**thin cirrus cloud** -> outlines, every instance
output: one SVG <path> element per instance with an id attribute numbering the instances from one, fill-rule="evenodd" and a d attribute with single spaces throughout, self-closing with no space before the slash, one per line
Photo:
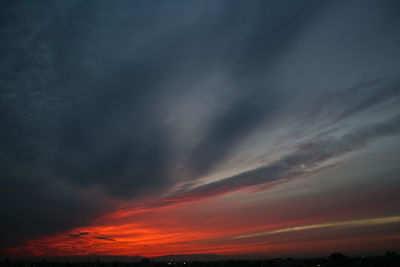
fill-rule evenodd
<path id="1" fill-rule="evenodd" d="M 309 144 L 302 145 L 303 149 L 300 149 L 294 153 L 284 157 L 277 161 L 265 166 L 238 174 L 218 181 L 190 189 L 185 192 L 180 192 L 160 201 L 160 205 L 190 201 L 221 195 L 234 191 L 281 180 L 288 181 L 292 179 L 312 173 L 312 170 L 325 161 L 362 148 L 372 141 L 382 137 L 396 135 L 400 133 L 400 115 L 397 116 L 387 121 L 378 124 L 366 126 L 358 129 L 354 132 L 348 133 L 336 140 L 332 139 L 319 140 Z"/>
<path id="2" fill-rule="evenodd" d="M 383 224 L 400 223 L 400 216 L 393 216 L 391 217 L 375 218 L 369 219 L 365 219 L 346 221 L 326 223 L 308 225 L 291 227 L 267 231 L 263 231 L 235 236 L 231 237 L 235 239 L 240 238 L 247 238 L 277 234 L 290 232 L 311 230 L 316 229 L 330 228 L 343 227 L 361 227 L 377 225 Z"/>

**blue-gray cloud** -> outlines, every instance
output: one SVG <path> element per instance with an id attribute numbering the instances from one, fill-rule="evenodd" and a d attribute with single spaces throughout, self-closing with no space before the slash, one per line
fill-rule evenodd
<path id="1" fill-rule="evenodd" d="M 183 168 L 186 181 L 195 183 L 200 178 L 221 166 L 247 137 L 260 127 L 273 126 L 280 121 L 281 112 L 292 113 L 293 93 L 302 88 L 281 89 L 279 79 L 270 73 L 289 57 L 312 27 L 336 5 L 329 1 L 289 1 L 282 3 L 267 1 L 219 1 L 156 2 L 152 1 L 80 1 L 32 3 L 26 0 L 0 3 L 0 126 L 0 205 L 5 224 L 0 230 L 3 246 L 21 239 L 66 230 L 86 223 L 126 200 L 166 192 L 176 184 L 176 172 Z M 327 93 L 324 98 L 298 100 L 307 107 L 298 114 L 305 114 L 299 130 L 311 129 L 323 123 L 347 119 L 394 99 L 398 99 L 399 93 L 398 81 L 391 83 L 392 78 L 383 77 L 380 81 L 368 82 L 359 89 L 354 88 Z M 202 86 L 201 81 L 223 72 L 229 82 L 199 93 L 209 94 L 218 107 L 210 107 L 208 102 L 200 103 L 202 109 L 211 111 L 205 125 L 198 123 L 195 128 L 199 133 L 188 146 L 186 155 L 178 155 L 181 144 L 175 137 L 167 115 L 175 98 L 182 96 L 185 103 L 185 92 Z M 204 190 L 217 190 L 224 184 L 231 188 L 264 182 L 261 174 L 268 172 L 280 177 L 285 173 L 297 171 L 296 160 L 305 164 L 319 162 L 314 157 L 331 157 L 336 149 L 344 152 L 343 141 L 327 141 L 328 151 L 303 152 L 278 164 L 205 186 Z M 388 10 L 396 1 L 386 3 L 368 4 L 368 13 L 375 6 Z M 349 135 L 350 140 L 347 145 L 355 146 L 356 140 Z M 303 90 L 309 95 L 316 95 L 321 92 Z M 354 64 L 350 59 L 342 65 Z M 340 3 L 340 7 L 346 8 L 348 4 Z M 395 25 L 398 20 L 390 18 Z M 365 143 L 374 137 L 367 137 Z M 378 52 L 386 47 L 379 47 Z"/>
<path id="2" fill-rule="evenodd" d="M 198 200 L 204 198 L 213 197 L 251 187 L 279 181 L 289 181 L 292 179 L 312 173 L 323 162 L 353 151 L 358 150 L 364 147 L 369 143 L 379 138 L 387 136 L 396 135 L 400 134 L 400 115 L 399 115 L 387 121 L 372 125 L 367 126 L 360 128 L 353 132 L 344 135 L 338 139 L 324 139 L 309 143 L 302 144 L 296 152 L 285 157 L 270 164 L 226 178 L 200 186 L 188 189 L 184 191 L 181 190 L 158 202 L 160 206 L 189 201 Z"/>

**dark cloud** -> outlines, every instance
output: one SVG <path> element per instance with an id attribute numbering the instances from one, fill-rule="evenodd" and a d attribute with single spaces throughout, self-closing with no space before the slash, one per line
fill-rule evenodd
<path id="1" fill-rule="evenodd" d="M 245 136 L 257 126 L 264 124 L 281 108 L 279 90 L 272 85 L 261 81 L 259 75 L 261 70 L 266 76 L 268 70 L 275 65 L 280 58 L 284 56 L 293 44 L 296 38 L 307 26 L 318 13 L 316 12 L 329 2 L 310 1 L 301 3 L 294 1 L 289 5 L 281 3 L 272 8 L 268 2 L 261 2 L 253 7 L 251 15 L 255 17 L 254 21 L 250 20 L 253 24 L 252 30 L 247 37 L 236 61 L 238 74 L 234 79 L 239 92 L 237 97 L 233 99 L 226 111 L 216 117 L 208 132 L 195 148 L 192 156 L 189 160 L 189 168 L 197 175 L 203 175 L 220 163 Z"/>
<path id="2" fill-rule="evenodd" d="M 122 201 L 167 192 L 176 182 L 174 175 L 180 167 L 188 170 L 187 179 L 196 184 L 196 179 L 220 166 L 250 133 L 278 118 L 283 109 L 291 110 L 287 103 L 292 96 L 281 90 L 269 71 L 279 64 L 296 46 L 299 39 L 331 5 L 325 1 L 289 1 L 282 3 L 267 1 L 222 1 L 189 1 L 172 3 L 148 1 L 72 1 L 64 2 L 46 1 L 39 4 L 26 1 L 2 2 L 0 10 L 0 126 L 0 208 L 4 225 L 0 226 L 1 246 L 8 246 L 23 239 L 71 229 L 85 224 L 118 206 Z M 229 73 L 226 88 L 215 87 L 215 92 L 204 90 L 212 98 L 224 97 L 205 126 L 196 124 L 196 129 L 201 129 L 200 137 L 188 145 L 189 155 L 185 161 L 177 163 L 177 145 L 168 116 L 172 101 L 219 72 Z M 343 137 L 340 142 L 326 141 L 327 151 L 313 148 L 269 166 L 220 181 L 186 192 L 192 194 L 215 194 L 265 182 L 265 173 L 277 179 L 299 173 L 300 164 L 312 165 L 333 156 L 335 148 L 340 153 L 361 140 L 367 142 L 375 137 L 367 131 L 370 137 Z M 344 118 L 386 101 L 398 95 L 398 82 L 378 90 L 356 91 L 338 116 Z M 325 108 L 335 96 L 329 96 L 320 109 Z M 201 102 L 200 107 L 208 111 L 208 103 Z M 78 233 L 70 237 L 83 237 L 86 233 Z M 333 103 L 332 108 L 340 106 L 340 100 Z"/>
<path id="3" fill-rule="evenodd" d="M 69 237 L 76 238 L 80 238 L 90 234 L 89 232 L 81 232 L 77 234 L 69 234 Z"/>
<path id="4" fill-rule="evenodd" d="M 351 121 L 354 125 L 354 120 L 358 121 L 367 119 L 369 115 L 376 114 L 379 110 L 392 109 L 397 112 L 396 106 L 400 99 L 400 84 L 398 79 L 391 79 L 380 77 L 357 82 L 355 85 L 331 91 L 324 91 L 313 96 L 306 104 L 307 108 L 303 106 L 299 110 L 293 117 L 292 121 L 294 129 L 286 134 L 284 134 L 280 137 L 282 142 L 293 139 L 301 139 L 310 135 L 316 135 L 312 138 L 323 138 L 341 130 L 340 124 L 346 121 Z"/>
<path id="5" fill-rule="evenodd" d="M 398 99 L 400 95 L 400 82 L 398 79 L 392 80 L 388 80 L 382 77 L 364 81 L 362 81 L 355 85 L 336 91 L 327 93 L 319 98 L 315 107 L 311 109 L 307 116 L 309 118 L 314 119 L 318 119 L 318 116 L 322 116 L 327 115 L 331 117 L 330 124 L 343 120 L 362 112 L 366 110 L 371 110 L 377 106 Z"/>
<path id="6" fill-rule="evenodd" d="M 355 90 L 356 92 L 354 95 L 350 96 L 351 98 L 356 100 L 355 102 L 339 115 L 339 119 L 346 118 L 364 110 L 371 109 L 380 104 L 383 104 L 388 101 L 396 99 L 400 96 L 400 80 L 396 80 L 388 83 L 387 82 L 382 85 L 378 84 L 379 85 L 373 87 L 373 89 L 366 92 L 361 90 Z M 349 99 L 349 95 L 347 96 Z"/>
<path id="7" fill-rule="evenodd" d="M 307 30 L 307 26 L 311 24 L 324 8 L 328 5 L 330 1 L 306 1 L 300 2 L 290 1 L 271 4 L 271 2 L 261 1 L 257 2 L 253 7 L 253 13 L 248 15 L 254 16 L 253 26 L 246 39 L 242 48 L 243 50 L 238 56 L 237 66 L 241 75 L 253 77 L 261 71 L 265 73 L 268 69 L 277 64 L 281 58 L 287 54 L 296 43 L 296 39 Z"/>
<path id="8" fill-rule="evenodd" d="M 25 163 L 18 162 L 18 164 L 7 161 L 3 155 L 1 168 L 2 174 L 2 185 L 0 188 L 0 197 L 1 195 L 0 209 L 2 213 L 2 226 L 1 233 L 2 237 L 1 246 L 11 246 L 19 243 L 30 237 L 39 237 L 46 234 L 69 230 L 74 227 L 78 227 L 83 223 L 89 223 L 93 218 L 111 210 L 115 203 L 100 193 L 83 190 L 79 188 L 70 186 L 61 182 L 44 172 L 38 173 L 35 166 L 29 166 Z"/>
<path id="9" fill-rule="evenodd" d="M 278 100 L 276 94 L 269 92 L 267 88 L 265 91 L 256 95 L 248 95 L 236 101 L 232 105 L 227 111 L 219 116 L 209 130 L 203 140 L 201 140 L 195 149 L 188 165 L 194 173 L 198 175 L 206 173 L 226 157 L 234 146 L 240 142 L 255 127 L 261 122 L 271 116 L 278 107 Z"/>
<path id="10" fill-rule="evenodd" d="M 75 239 L 79 239 L 84 238 L 91 239 L 91 238 L 103 240 L 110 241 L 115 241 L 114 239 L 102 236 L 99 236 L 95 234 L 91 234 L 90 232 L 79 232 L 81 233 L 73 234 L 69 234 L 68 237 Z M 77 243 L 85 244 L 85 242 L 84 241 L 80 241 Z"/>
<path id="11" fill-rule="evenodd" d="M 116 241 L 113 239 L 101 236 L 96 236 L 93 238 L 97 239 L 111 241 Z"/>

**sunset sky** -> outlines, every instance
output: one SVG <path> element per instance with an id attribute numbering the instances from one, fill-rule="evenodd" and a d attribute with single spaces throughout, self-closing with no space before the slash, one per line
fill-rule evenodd
<path id="1" fill-rule="evenodd" d="M 388 250 L 400 251 L 400 0 L 283 1 L 261 0 L 81 1 L 10 1 L 0 2 L 0 256 L 21 257 L 39 256 L 43 257 L 91 254 L 156 256 L 174 254 L 202 254 L 284 256 L 327 255 L 335 251 L 356 255 L 381 253 Z"/>

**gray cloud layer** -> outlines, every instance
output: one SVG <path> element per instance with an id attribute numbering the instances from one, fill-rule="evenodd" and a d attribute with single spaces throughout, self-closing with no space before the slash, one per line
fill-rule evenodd
<path id="1" fill-rule="evenodd" d="M 235 175 L 221 180 L 173 194 L 160 202 L 161 205 L 177 203 L 184 201 L 189 201 L 221 195 L 226 193 L 250 187 L 283 180 L 288 181 L 302 175 L 310 174 L 321 163 L 325 161 L 362 148 L 378 138 L 388 136 L 400 134 L 400 115 L 397 116 L 385 122 L 373 125 L 363 127 L 351 133 L 346 134 L 339 139 L 331 139 L 317 140 L 312 143 L 307 143 L 300 146 L 297 152 L 284 157 L 277 161 L 262 167 Z"/>
<path id="2" fill-rule="evenodd" d="M 21 239 L 65 230 L 88 223 L 91 219 L 111 210 L 123 200 L 167 192 L 177 182 L 175 175 L 182 167 L 186 181 L 195 182 L 224 164 L 241 142 L 261 126 L 276 126 L 282 112 L 292 113 L 293 103 L 308 107 L 301 110 L 305 124 L 298 128 L 305 131 L 322 123 L 347 119 L 373 107 L 399 98 L 398 81 L 391 83 L 391 78 L 369 83 L 357 89 L 329 92 L 324 99 L 317 97 L 297 100 L 294 92 L 303 90 L 297 87 L 287 91 L 279 87 L 279 79 L 270 74 L 301 44 L 301 37 L 307 35 L 334 6 L 330 1 L 288 1 L 284 2 L 260 1 L 220 1 L 200 2 L 106 1 L 80 1 L 32 3 L 28 1 L 2 2 L 0 9 L 0 126 L 0 203 L 4 226 L 0 227 L 1 245 L 6 246 Z M 188 156 L 182 161 L 177 148 L 182 144 L 174 139 L 174 125 L 168 116 L 173 100 L 203 84 L 211 77 L 221 77 L 223 72 L 229 83 L 205 89 L 200 94 L 210 95 L 217 107 L 206 101 L 197 104 L 202 111 L 210 111 L 210 117 L 204 125 L 189 116 L 188 121 L 193 120 L 199 136 L 188 146 Z M 340 141 L 326 141 L 325 150 L 319 147 L 287 158 L 273 165 L 199 188 L 199 192 L 221 191 L 221 185 L 233 189 L 263 182 L 266 171 L 274 177 L 288 176 L 299 171 L 299 163 L 308 165 L 319 162 L 318 156 L 328 158 L 356 146 L 354 137 L 344 135 Z M 396 6 L 397 1 L 388 1 L 384 4 L 368 2 L 365 14 L 380 10 L 381 25 L 386 25 L 386 12 Z M 365 133 L 364 142 L 386 134 L 375 129 Z M 394 25 L 388 32 L 398 28 L 399 21 L 389 16 L 388 20 Z M 304 89 L 305 94 L 315 96 L 322 92 Z M 384 132 L 390 131 L 387 124 L 378 124 Z M 363 29 L 367 37 L 374 27 Z M 358 65 L 350 59 L 342 65 Z M 338 3 L 338 7 L 347 8 L 347 3 Z M 383 57 L 382 64 L 390 61 Z M 330 110 L 337 110 L 334 116 Z"/>

